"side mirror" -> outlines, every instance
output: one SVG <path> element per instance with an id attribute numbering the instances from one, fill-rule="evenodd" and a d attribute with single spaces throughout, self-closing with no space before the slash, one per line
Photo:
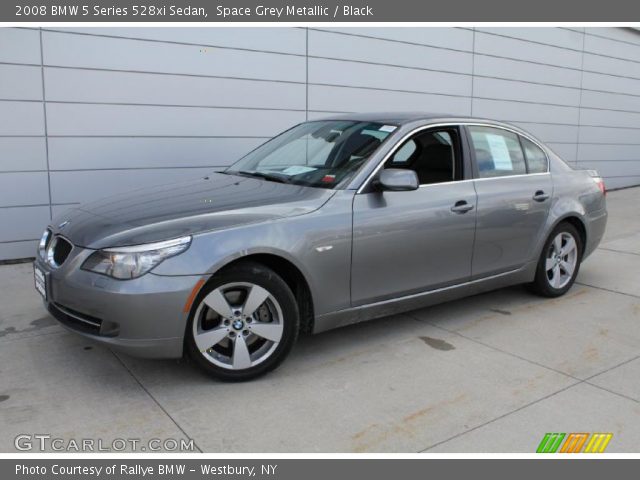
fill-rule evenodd
<path id="1" fill-rule="evenodd" d="M 392 191 L 406 191 L 417 190 L 419 186 L 418 178 L 414 170 L 402 169 L 388 168 L 390 169 L 383 169 L 380 173 L 376 183 L 381 190 Z"/>

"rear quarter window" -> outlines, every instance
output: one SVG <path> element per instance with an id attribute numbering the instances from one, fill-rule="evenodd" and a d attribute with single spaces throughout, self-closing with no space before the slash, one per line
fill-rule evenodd
<path id="1" fill-rule="evenodd" d="M 521 136 L 521 140 L 524 151 L 529 173 L 544 173 L 548 171 L 548 160 L 544 151 L 534 143 Z"/>

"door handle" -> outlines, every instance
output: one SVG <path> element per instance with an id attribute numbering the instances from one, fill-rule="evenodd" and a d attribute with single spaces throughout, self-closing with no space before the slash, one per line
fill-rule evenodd
<path id="1" fill-rule="evenodd" d="M 464 200 L 459 200 L 461 201 L 457 201 L 451 208 L 451 211 L 455 213 L 461 213 L 459 214 L 465 213 L 473 209 L 474 205 L 468 203 Z"/>
<path id="2" fill-rule="evenodd" d="M 537 190 L 539 191 L 536 191 L 532 199 L 538 202 L 542 202 L 546 200 L 550 197 L 550 195 L 541 190 Z"/>

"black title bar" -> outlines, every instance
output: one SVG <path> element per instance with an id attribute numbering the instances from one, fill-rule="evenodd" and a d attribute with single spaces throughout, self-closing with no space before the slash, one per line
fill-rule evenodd
<path id="1" fill-rule="evenodd" d="M 640 2 L 625 0 L 609 0 L 605 2 L 593 0 L 574 1 L 564 0 L 459 0 L 455 1 L 415 0 L 340 0 L 336 1 L 280 0 L 228 0 L 223 2 L 207 0 L 107 0 L 101 1 L 77 0 L 3 0 L 0 4 L 0 22 L 211 22 L 441 22 L 623 22 L 627 24 L 640 21 Z"/>
<path id="2" fill-rule="evenodd" d="M 138 479 L 153 480 L 162 479 L 205 480 L 220 479 L 293 480 L 362 479 L 370 480 L 448 478 L 477 478 L 535 480 L 554 478 L 578 478 L 585 480 L 608 478 L 634 478 L 637 474 L 639 460 L 585 459 L 521 459 L 457 459 L 385 460 L 379 459 L 359 460 L 337 459 L 264 459 L 260 460 L 174 459 L 168 457 L 161 459 L 23 459 L 0 459 L 0 474 L 3 479 L 44 480 L 59 479 L 108 480 Z"/>

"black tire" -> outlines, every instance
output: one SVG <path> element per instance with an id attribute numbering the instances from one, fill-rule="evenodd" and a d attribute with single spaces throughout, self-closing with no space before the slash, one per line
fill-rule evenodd
<path id="1" fill-rule="evenodd" d="M 226 381 L 246 381 L 265 374 L 279 366 L 291 350 L 297 338 L 299 330 L 299 310 L 294 296 L 285 281 L 272 270 L 261 264 L 253 262 L 242 262 L 216 273 L 202 289 L 194 302 L 185 334 L 185 349 L 190 358 L 205 372 L 215 378 Z M 200 322 L 195 329 L 201 328 L 209 320 L 203 316 L 208 308 L 216 318 L 216 312 L 203 304 L 203 300 L 216 289 L 229 285 L 250 283 L 263 288 L 269 293 L 281 311 L 282 335 L 278 342 L 270 345 L 268 341 L 258 336 L 254 338 L 250 332 L 246 338 L 249 352 L 250 350 L 249 339 L 263 342 L 262 347 L 270 351 L 267 357 L 259 363 L 246 368 L 235 369 L 230 365 L 226 367 L 214 363 L 213 356 L 218 357 L 218 353 L 213 348 L 223 348 L 220 344 L 212 346 L 212 350 L 200 351 L 196 344 L 194 322 Z M 231 362 L 235 353 L 235 344 L 233 339 L 224 338 L 221 342 L 226 342 Z M 255 327 L 259 320 L 253 320 L 253 324 L 248 323 L 252 319 L 247 319 L 245 328 Z M 218 315 L 214 322 L 224 322 L 226 318 Z M 237 331 L 235 340 L 249 330 Z M 220 328 L 224 323 L 218 323 L 214 328 Z M 260 308 L 266 308 L 267 300 Z M 233 332 L 234 321 L 230 327 Z"/>
<path id="2" fill-rule="evenodd" d="M 545 243 L 539 258 L 535 277 L 534 281 L 528 285 L 529 289 L 538 295 L 551 298 L 562 296 L 571 288 L 578 274 L 582 258 L 583 246 L 581 237 L 577 229 L 571 223 L 565 222 L 561 222 L 551 233 Z M 570 235 L 576 243 L 576 254 L 575 267 L 569 279 L 560 286 L 555 287 L 550 279 L 553 274 L 548 272 L 546 266 L 547 260 L 554 261 L 554 248 L 552 245 L 555 239 L 562 234 L 563 236 Z"/>

